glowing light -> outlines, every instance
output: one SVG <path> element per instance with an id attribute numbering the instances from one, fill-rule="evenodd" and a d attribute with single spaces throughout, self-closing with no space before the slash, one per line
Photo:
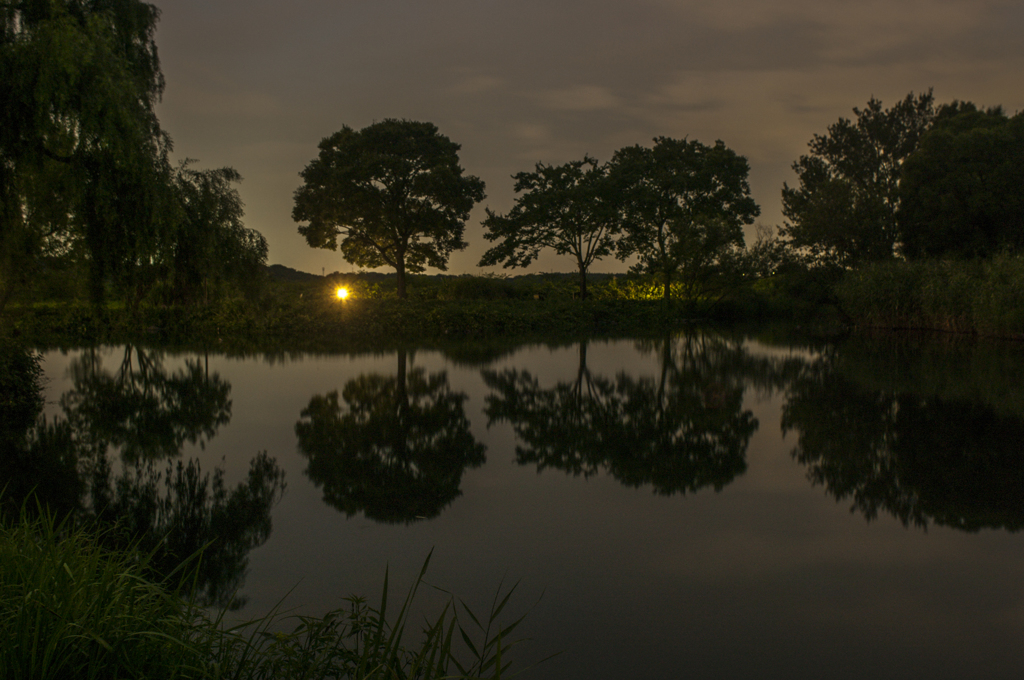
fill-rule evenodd
<path id="1" fill-rule="evenodd" d="M 349 295 L 349 290 L 344 287 L 339 287 L 336 291 L 337 298 L 340 300 L 345 300 Z"/>

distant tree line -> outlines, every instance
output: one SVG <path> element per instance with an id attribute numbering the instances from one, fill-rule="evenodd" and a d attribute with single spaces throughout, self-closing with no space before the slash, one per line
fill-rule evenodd
<path id="1" fill-rule="evenodd" d="M 747 160 L 718 141 L 712 147 L 694 140 L 657 137 L 650 148 L 638 145 L 619 149 L 606 164 L 588 156 L 558 166 L 537 162 L 533 170 L 514 174 L 516 203 L 505 215 L 486 211 L 484 238 L 495 243 L 480 260 L 480 266 L 528 267 L 545 250 L 572 257 L 579 276 L 579 298 L 587 298 L 587 273 L 596 261 L 609 256 L 633 262 L 632 271 L 657 277 L 667 299 L 674 288 L 689 297 L 707 296 L 729 284 L 774 273 L 781 266 L 851 268 L 867 262 L 932 257 L 971 258 L 1018 250 L 1024 241 L 1024 116 L 1008 117 L 999 107 L 983 110 L 966 101 L 936 106 L 931 91 L 916 96 L 912 93 L 887 110 L 877 98 L 811 139 L 808 153 L 793 164 L 799 185 L 782 187 L 784 223 L 777 231 L 761 228 L 757 242 L 746 248 L 743 230 L 761 212 L 749 193 Z M 306 183 L 296 191 L 293 216 L 310 246 L 341 250 L 347 260 L 363 267 L 392 266 L 397 273 L 399 297 L 405 297 L 405 272 L 421 272 L 426 264 L 444 270 L 451 252 L 466 247 L 462 237 L 470 209 L 484 198 L 484 182 L 462 173 L 455 144 L 428 123 L 388 119 L 358 131 L 346 127 L 321 142 L 319 155 L 301 174 Z"/>

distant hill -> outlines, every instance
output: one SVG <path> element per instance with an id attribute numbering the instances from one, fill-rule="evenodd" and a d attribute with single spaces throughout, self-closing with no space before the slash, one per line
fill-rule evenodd
<path id="1" fill-rule="evenodd" d="M 279 264 L 274 264 L 266 267 L 266 271 L 271 277 L 282 280 L 293 281 L 306 281 L 310 280 L 321 279 L 322 277 L 317 275 L 304 272 Z"/>

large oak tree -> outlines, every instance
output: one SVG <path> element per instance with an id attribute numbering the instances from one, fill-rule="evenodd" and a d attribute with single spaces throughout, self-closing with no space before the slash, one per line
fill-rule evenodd
<path id="1" fill-rule="evenodd" d="M 428 265 L 445 271 L 450 253 L 468 245 L 462 239 L 465 223 L 473 206 L 484 199 L 484 182 L 475 176 L 465 175 L 458 158 L 459 145 L 440 133 L 433 123 L 388 119 L 356 131 L 347 126 L 321 141 L 319 155 L 300 173 L 305 183 L 295 192 L 294 221 L 305 222 L 298 230 L 312 247 L 336 250 L 339 246 L 346 261 L 365 267 L 389 266 L 396 270 L 399 297 L 406 297 L 405 272 L 421 272 Z"/>

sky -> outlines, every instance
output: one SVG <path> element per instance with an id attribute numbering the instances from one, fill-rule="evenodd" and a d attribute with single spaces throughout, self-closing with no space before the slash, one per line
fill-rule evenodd
<path id="1" fill-rule="evenodd" d="M 388 118 L 429 121 L 460 147 L 464 171 L 485 180 L 487 196 L 466 223 L 467 248 L 450 256 L 449 274 L 573 272 L 575 262 L 567 256 L 544 255 L 526 271 L 476 267 L 488 246 L 481 224 L 485 207 L 502 214 L 514 205 L 513 173 L 533 170 L 536 163 L 560 164 L 589 155 L 606 162 L 619 147 L 650 144 L 658 136 L 724 143 L 749 161 L 751 194 L 761 207 L 760 224 L 780 226 L 782 183 L 797 184 L 791 164 L 806 152 L 810 139 L 875 96 L 887 108 L 909 94 L 933 90 L 936 101 L 969 100 L 981 106 L 1002 105 L 1009 115 L 1024 109 L 1024 2 L 1013 0 L 553 0 L 155 0 L 162 13 L 156 38 L 167 87 L 157 113 L 174 143 L 175 158 L 197 158 L 199 168 L 232 166 L 244 177 L 238 189 L 246 206 L 246 225 L 261 232 L 269 242 L 268 262 L 315 273 L 358 270 L 337 252 L 309 248 L 291 217 L 294 191 L 301 185 L 300 171 L 317 156 L 319 141 L 347 125 L 355 130 Z M 592 272 L 622 272 L 627 265 L 612 259 L 597 262 Z"/>

